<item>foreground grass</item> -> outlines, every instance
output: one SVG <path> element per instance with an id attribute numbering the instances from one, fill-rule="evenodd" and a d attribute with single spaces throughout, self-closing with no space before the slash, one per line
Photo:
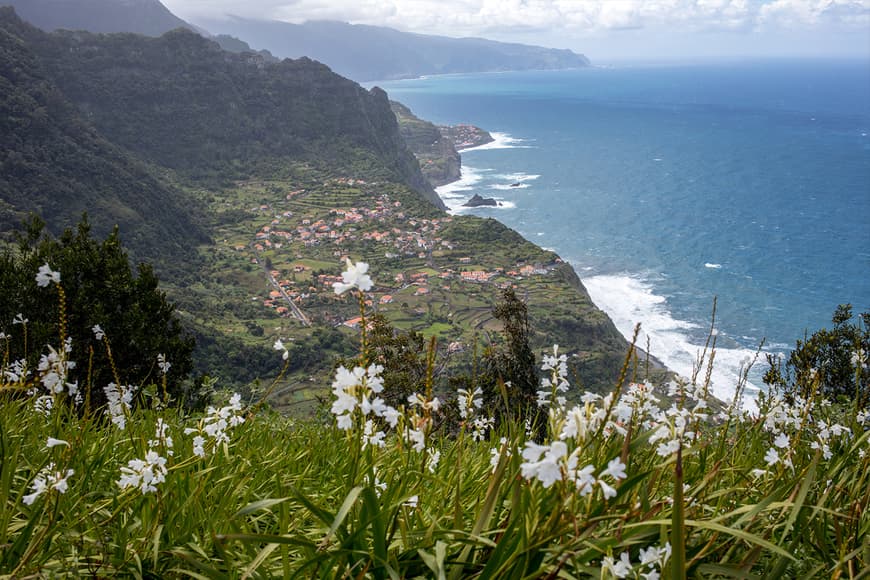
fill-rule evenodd
<path id="1" fill-rule="evenodd" d="M 571 455 L 556 459 L 549 483 L 542 470 L 557 448 L 551 444 L 535 458 L 521 425 L 508 423 L 484 441 L 473 441 L 470 425 L 451 435 L 431 431 L 421 452 L 393 432 L 382 447 L 360 444 L 361 432 L 225 407 L 214 412 L 228 420 L 224 443 L 206 435 L 201 458 L 193 452 L 204 419 L 174 410 L 141 410 L 128 417 L 124 431 L 99 416 L 82 417 L 60 404 L 49 417 L 35 410 L 32 400 L 5 399 L 0 407 L 0 575 L 19 578 L 64 575 L 225 578 L 293 577 L 451 578 L 606 577 L 804 577 L 865 578 L 870 564 L 866 414 L 841 406 L 804 401 L 802 409 L 771 399 L 754 419 L 735 412 L 716 421 L 695 410 L 670 414 L 687 418 L 678 452 L 660 454 L 652 436 L 665 423 L 648 424 L 644 388 L 637 386 L 610 407 L 612 416 L 586 434 L 562 439 Z M 166 459 L 165 481 L 154 481 L 155 491 L 142 493 L 142 483 L 123 489 L 118 483 L 129 460 L 144 459 L 149 449 Z M 627 473 L 622 477 L 597 476 L 615 489 L 615 495 L 605 498 L 605 484 L 584 491 L 572 476 L 572 469 L 591 464 L 593 478 L 619 457 Z M 605 398 L 565 412 L 588 417 L 590 428 L 610 403 Z M 47 489 L 27 505 L 39 473 L 51 464 Z M 626 404 L 636 412 L 627 421 L 616 416 Z M 771 448 L 786 460 L 768 464 Z M 159 420 L 166 424 L 162 439 L 155 434 Z M 67 473 L 62 490 L 50 486 Z M 654 564 L 648 549 L 663 550 Z M 50 437 L 67 442 L 47 447 Z M 246 419 L 233 428 L 232 416 Z"/>
<path id="2" fill-rule="evenodd" d="M 483 406 L 484 394 L 474 385 L 438 400 L 431 391 L 435 347 L 430 350 L 428 379 L 399 409 L 383 403 L 382 367 L 367 364 L 366 321 L 362 321 L 359 366 L 336 369 L 330 409 L 323 420 L 295 421 L 270 412 L 261 401 L 247 408 L 238 395 L 202 414 L 167 407 L 166 381 L 141 389 L 111 384 L 102 389 L 107 405 L 90 405 L 96 387 L 67 382 L 69 349 L 49 349 L 34 370 L 4 354 L 0 377 L 0 578 L 78 577 L 193 578 L 625 578 L 870 578 L 870 458 L 870 413 L 853 402 L 830 402 L 819 396 L 819 382 L 807 385 L 808 398 L 763 395 L 752 414 L 741 409 L 740 384 L 730 405 L 707 400 L 714 349 L 702 352 L 693 377 L 668 384 L 664 393 L 647 384 L 623 384 L 631 355 L 627 358 L 616 391 L 606 395 L 574 393 L 568 405 L 567 356 L 545 355 L 537 406 L 518 408 L 511 385 L 503 382 L 488 409 Z M 349 264 L 335 292 L 371 288 L 366 263 Z M 59 276 L 45 264 L 35 278 L 40 287 L 56 283 L 63 307 Z M 858 379 L 867 367 L 861 350 L 853 358 Z M 172 364 L 159 354 L 156 367 L 165 374 Z M 288 352 L 280 340 L 275 345 L 289 367 Z M 365 316 L 364 294 L 358 293 L 360 312 Z M 16 319 L 26 333 L 26 319 Z"/>

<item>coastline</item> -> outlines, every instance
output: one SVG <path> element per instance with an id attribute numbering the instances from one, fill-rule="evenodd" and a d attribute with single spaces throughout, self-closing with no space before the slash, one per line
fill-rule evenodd
<path id="1" fill-rule="evenodd" d="M 588 277 L 580 276 L 577 263 L 560 257 L 576 276 L 578 291 L 584 292 L 627 342 L 631 343 L 636 323 L 642 323 L 636 346 L 642 358 L 648 354 L 655 367 L 683 377 L 692 377 L 693 369 L 703 345 L 698 346 L 690 341 L 686 330 L 701 331 L 702 325 L 677 319 L 668 311 L 665 298 L 654 293 L 652 285 L 640 277 L 627 273 L 618 274 L 597 274 Z M 717 345 L 715 358 L 720 364 L 713 367 L 711 393 L 724 404 L 729 404 L 733 399 L 740 373 L 729 370 L 742 368 L 751 357 L 746 348 L 733 348 Z M 450 214 L 465 214 L 477 208 L 463 206 L 464 202 L 475 193 L 475 185 L 484 179 L 483 172 L 460 162 L 460 178 L 434 188 Z M 523 141 L 501 132 L 492 132 L 493 142 L 457 150 L 464 153 L 473 151 L 530 147 L 522 145 Z M 745 404 L 751 407 L 760 386 L 749 381 L 742 397 Z M 487 210 L 516 208 L 512 201 L 499 200 L 504 204 L 498 207 L 483 206 Z M 530 243 L 542 247 L 526 235 L 520 234 Z M 650 353 L 646 352 L 646 344 L 651 344 Z M 538 175 L 530 175 L 525 178 L 537 179 Z M 698 375 L 704 377 L 706 366 Z M 555 248 L 544 248 L 558 254 Z M 514 227 L 500 220 L 507 227 Z"/>
<path id="2" fill-rule="evenodd" d="M 481 179 L 475 171 L 467 172 L 468 167 L 462 164 L 460 158 L 460 177 L 434 188 L 436 192 L 447 207 L 450 214 L 461 214 L 477 208 L 455 203 L 458 201 L 467 199 L 467 195 L 454 196 L 453 191 L 466 191 L 465 186 L 471 187 Z M 544 248 L 529 238 L 517 232 L 528 242 L 542 249 L 553 252 L 561 260 L 573 276 L 571 283 L 577 291 L 588 296 L 598 310 L 602 312 L 609 322 L 620 334 L 625 340 L 627 345 L 631 344 L 633 327 L 626 332 L 616 324 L 613 315 L 599 305 L 578 273 L 576 266 L 569 261 L 563 259 L 553 248 Z M 493 140 L 484 144 L 458 149 L 458 153 L 482 150 L 505 149 L 523 147 L 515 144 L 523 141 L 502 132 L 489 132 Z M 648 357 L 653 369 L 674 373 L 672 369 L 656 356 L 642 348 L 639 343 L 635 347 L 641 359 Z M 511 202 L 501 201 L 502 205 L 497 207 L 491 206 L 481 206 L 486 209 L 509 209 L 516 206 Z M 510 225 L 498 220 L 506 227 L 513 229 Z M 536 180 L 538 175 L 526 176 Z"/>

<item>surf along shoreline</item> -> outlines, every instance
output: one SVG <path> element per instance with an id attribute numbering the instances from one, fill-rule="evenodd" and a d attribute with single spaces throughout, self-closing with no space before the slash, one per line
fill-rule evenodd
<path id="1" fill-rule="evenodd" d="M 473 151 L 505 149 L 517 147 L 522 140 L 514 138 L 504 132 L 487 132 L 476 127 L 474 128 L 491 137 L 484 142 L 463 147 L 455 147 L 456 152 L 460 154 L 459 175 L 454 179 L 435 187 L 436 192 L 451 214 L 464 213 L 478 208 L 471 206 L 465 206 L 465 202 L 475 194 L 474 186 L 482 178 L 475 173 L 468 174 L 462 161 L 461 154 Z M 562 260 L 573 272 L 577 291 L 586 294 L 595 305 L 607 318 L 625 340 L 627 344 L 631 343 L 633 327 L 626 333 L 615 322 L 611 314 L 592 299 L 592 295 L 577 272 L 577 268 L 569 262 Z M 672 375 L 678 374 L 658 358 L 648 352 L 638 344 L 634 345 L 639 358 L 643 360 L 648 359 L 652 368 L 666 371 Z M 485 209 L 498 209 L 515 207 L 512 203 L 501 200 L 499 206 L 481 206 Z M 541 247 L 526 236 L 523 236 L 528 242 Z M 503 223 L 506 227 L 513 228 L 502 220 L 497 220 Z M 531 178 L 538 178 L 537 174 Z M 562 259 L 557 252 L 553 252 Z M 725 404 L 721 397 L 717 397 Z"/>
<path id="2" fill-rule="evenodd" d="M 656 295 L 648 284 L 631 276 L 597 275 L 585 280 L 579 276 L 577 266 L 569 260 L 564 261 L 575 274 L 579 291 L 584 292 L 620 333 L 627 343 L 631 342 L 636 323 L 641 322 L 641 330 L 635 347 L 641 359 L 647 357 L 655 368 L 666 370 L 674 376 L 691 377 L 697 357 L 707 347 L 694 344 L 686 337 L 682 336 L 683 326 L 689 323 L 675 319 L 667 310 L 664 298 Z M 465 202 L 476 193 L 486 195 L 475 186 L 486 177 L 476 172 L 468 172 L 460 154 L 460 170 L 458 178 L 434 188 L 448 209 L 448 213 L 463 214 L 478 208 L 464 206 Z M 714 364 L 713 380 L 709 392 L 725 406 L 733 401 L 737 384 L 742 377 L 731 369 L 720 369 Z M 619 278 L 624 289 L 616 294 L 625 300 L 638 286 L 643 294 L 641 302 L 652 304 L 653 310 L 644 317 L 633 304 L 628 310 L 634 315 L 629 320 L 622 308 L 616 309 L 607 295 L 612 293 L 612 283 L 615 278 Z M 521 147 L 522 139 L 515 138 L 506 133 L 491 132 L 492 141 L 455 149 L 462 154 L 473 151 L 514 148 Z M 752 407 L 758 387 L 749 383 L 743 391 L 742 399 L 744 404 Z M 732 358 L 732 349 L 716 345 L 716 357 Z M 509 209 L 515 206 L 512 202 L 502 200 L 499 206 L 483 206 L 483 209 Z M 657 341 L 668 353 L 664 356 L 655 356 Z M 668 319 L 673 323 L 664 329 L 657 322 L 661 319 Z M 702 383 L 707 370 L 706 365 L 696 374 Z M 676 355 L 667 350 L 676 348 L 674 343 L 680 343 Z M 508 227 L 514 227 L 494 215 L 490 215 Z M 651 344 L 651 353 L 647 353 L 644 344 Z M 528 236 L 524 235 L 525 240 L 536 245 Z M 707 349 L 705 354 L 708 359 L 711 352 Z M 553 248 L 546 248 L 558 254 Z"/>

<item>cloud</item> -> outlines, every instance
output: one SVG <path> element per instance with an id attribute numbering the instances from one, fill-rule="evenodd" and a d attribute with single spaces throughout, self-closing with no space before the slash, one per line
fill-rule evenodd
<path id="1" fill-rule="evenodd" d="M 870 25 L 870 0 L 775 0 L 762 6 L 759 11 L 758 18 L 759 24 L 770 24 L 787 28 L 814 26 L 827 24 L 857 26 L 865 26 Z"/>
<path id="2" fill-rule="evenodd" d="M 457 36 L 532 31 L 553 31 L 580 35 L 641 28 L 665 28 L 690 31 L 780 28 L 810 28 L 822 25 L 857 27 L 870 25 L 870 0 L 249 0 L 242 4 L 234 0 L 163 0 L 167 6 L 181 16 L 192 20 L 221 17 L 227 14 L 260 19 L 277 19 L 294 22 L 317 19 L 335 19 L 354 23 L 389 26 L 409 31 Z"/>

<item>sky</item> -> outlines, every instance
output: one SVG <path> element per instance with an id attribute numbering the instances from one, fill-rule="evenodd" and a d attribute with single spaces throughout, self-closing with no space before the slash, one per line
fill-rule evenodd
<path id="1" fill-rule="evenodd" d="M 588 55 L 596 64 L 611 61 L 688 61 L 709 58 L 780 57 L 870 57 L 870 0 L 245 0 L 161 0 L 175 14 L 195 24 L 232 15 L 243 17 L 299 23 L 315 19 L 331 19 L 354 23 L 392 27 L 403 31 L 451 36 L 471 36 L 569 49 Z"/>

